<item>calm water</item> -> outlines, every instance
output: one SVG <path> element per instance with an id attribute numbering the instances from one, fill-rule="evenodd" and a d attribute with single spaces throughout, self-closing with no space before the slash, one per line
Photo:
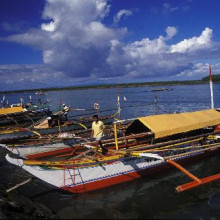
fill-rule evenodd
<path id="1" fill-rule="evenodd" d="M 45 204 L 57 214 L 61 218 L 68 218 L 75 219 L 79 218 L 96 219 L 105 219 L 109 218 L 114 219 L 147 218 L 172 219 L 220 219 L 220 187 L 219 181 L 182 193 L 175 193 L 175 187 L 190 180 L 181 173 L 174 169 L 149 177 L 145 177 L 141 179 L 81 195 L 75 195 L 64 192 L 53 187 L 37 179 L 30 183 L 18 189 L 19 192 L 37 202 Z M 155 110 L 153 94 L 150 90 L 157 87 L 149 87 L 127 88 L 120 89 L 121 105 L 123 108 L 121 114 L 122 119 L 154 114 L 155 112 L 162 113 L 182 112 L 206 109 L 210 108 L 210 91 L 208 85 L 199 85 L 195 86 L 171 86 L 175 90 L 156 93 L 158 108 Z M 67 104 L 74 108 L 92 109 L 94 102 L 98 102 L 100 106 L 100 110 L 113 109 L 110 113 L 115 112 L 117 101 L 117 89 L 94 89 L 92 90 L 82 90 L 53 92 L 49 92 L 43 99 L 49 99 L 53 109 L 57 108 L 60 102 Z M 9 164 L 4 159 L 5 151 L 1 150 L 1 159 L 2 165 L 0 169 L 1 182 L 13 185 L 22 181 L 30 177 L 30 174 L 19 168 Z M 187 167 L 192 173 L 200 177 L 204 177 L 220 172 L 220 163 L 219 156 L 217 155 L 203 161 L 195 163 Z M 215 107 L 220 107 L 220 85 L 214 85 L 214 97 Z M 20 95 L 25 98 L 29 97 L 30 93 L 24 94 L 10 94 L 5 97 L 12 103 L 18 102 Z M 84 111 L 71 112 L 72 116 L 83 114 Z M 124 95 L 128 101 L 124 101 Z"/>

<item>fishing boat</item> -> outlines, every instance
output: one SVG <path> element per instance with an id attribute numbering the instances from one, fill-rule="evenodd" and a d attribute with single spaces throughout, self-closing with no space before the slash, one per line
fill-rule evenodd
<path id="1" fill-rule="evenodd" d="M 220 112 L 214 109 L 185 113 L 155 115 L 138 118 L 131 123 L 127 130 L 127 135 L 137 135 L 141 132 L 149 132 L 149 143 L 139 144 L 128 146 L 125 138 L 124 143 L 119 143 L 117 135 L 117 125 L 120 121 L 114 123 L 115 132 L 114 149 L 109 149 L 107 154 L 103 155 L 95 151 L 93 147 L 87 145 L 81 146 L 81 153 L 77 154 L 72 153 L 70 158 L 66 159 L 59 158 L 59 160 L 24 160 L 6 155 L 6 159 L 11 163 L 20 167 L 42 180 L 50 184 L 73 193 L 83 193 L 107 187 L 132 180 L 161 171 L 174 166 L 183 170 L 180 165 L 204 158 L 220 152 L 219 134 Z M 191 175 L 189 175 L 194 181 L 190 186 L 190 188 L 203 183 L 203 181 Z M 206 183 L 220 178 L 219 175 L 204 179 L 205 184 Z M 124 145 L 124 147 L 119 146 Z"/>
<path id="2" fill-rule="evenodd" d="M 171 88 L 156 88 L 158 89 L 146 90 L 143 91 L 147 92 L 161 92 L 168 91 L 172 91 L 175 89 Z"/>
<path id="3" fill-rule="evenodd" d="M 24 108 L 21 106 L 15 106 L 11 107 L 8 107 L 0 108 L 0 116 L 2 116 L 12 114 L 16 114 L 24 112 Z"/>
<path id="4" fill-rule="evenodd" d="M 151 90 L 153 92 L 167 91 L 172 91 L 174 89 L 172 88 L 160 88 Z"/>
<path id="5" fill-rule="evenodd" d="M 27 159 L 40 159 L 51 156 L 62 157 L 67 154 L 70 156 L 74 155 L 76 149 L 81 148 L 85 146 L 89 148 L 95 148 L 95 141 L 93 141 L 89 138 L 91 131 L 86 133 L 86 135 L 81 133 L 81 136 L 77 136 L 73 133 L 63 133 L 59 135 L 56 139 L 55 136 L 49 138 L 45 140 L 44 138 L 38 139 L 31 139 L 28 141 L 26 141 L 22 144 L 21 142 L 17 142 L 14 144 L 0 144 L 0 146 L 6 149 L 12 153 L 17 155 L 22 158 Z M 126 138 L 126 147 L 137 145 L 136 144 L 137 139 L 146 136 L 146 133 L 142 133 L 144 134 L 125 136 L 127 137 L 122 137 L 122 134 L 118 139 L 119 143 L 121 143 L 119 147 L 121 148 L 125 147 L 124 141 Z M 102 141 L 103 146 L 109 149 L 114 149 L 115 145 L 114 144 L 114 140 L 109 133 L 105 140 Z M 106 132 L 112 132 L 110 129 Z M 146 143 L 146 141 L 142 141 L 141 143 Z M 80 134 L 80 132 L 77 133 Z"/>
<path id="6" fill-rule="evenodd" d="M 91 116 L 67 121 L 66 120 L 62 115 L 63 114 L 62 110 L 55 112 L 51 117 L 46 116 L 35 122 L 27 128 L 20 127 L 18 126 L 11 129 L 0 129 L 0 143 L 3 144 L 13 142 L 15 141 L 24 139 L 40 137 L 46 135 L 53 134 L 57 134 L 65 132 L 86 130 L 90 129 L 92 124 L 92 120 L 93 120 Z M 111 115 L 101 116 L 99 120 L 103 120 L 106 125 L 111 123 L 114 121 L 114 117 L 119 113 L 117 112 Z"/>
<path id="7" fill-rule="evenodd" d="M 37 143 L 32 144 L 10 145 L 0 144 L 0 146 L 6 149 L 12 153 L 19 156 L 20 157 L 26 159 L 35 159 L 63 153 L 68 153 L 74 150 L 80 143 L 81 142 L 79 138 L 78 139 L 64 140 L 55 141 L 51 142 Z"/>
<path id="8" fill-rule="evenodd" d="M 71 154 L 75 149 L 80 147 L 80 145 L 87 146 L 95 146 L 95 142 L 91 137 L 91 128 L 86 130 L 77 130 L 69 132 L 64 132 L 56 134 L 43 135 L 37 138 L 33 138 L 17 140 L 13 142 L 6 144 L 0 144 L 0 146 L 17 155 L 22 158 L 29 159 L 36 159 L 63 154 Z M 121 123 L 118 128 L 118 137 L 119 135 L 118 141 L 125 140 L 126 137 L 127 146 L 133 146 L 137 140 L 137 139 L 147 135 L 148 133 L 141 134 L 135 135 L 131 135 L 123 137 L 123 133 L 125 128 Z M 103 145 L 109 148 L 113 148 L 114 144 L 112 138 L 114 133 L 112 125 L 106 125 L 105 140 L 102 141 Z M 123 145 L 119 146 L 123 148 Z"/>
<path id="9" fill-rule="evenodd" d="M 36 122 L 48 113 L 49 109 L 49 105 L 45 104 L 32 104 L 30 103 L 24 106 L 22 105 L 12 105 L 9 107 L 5 107 L 0 109 L 0 122 L 1 130 L 5 129 L 3 128 L 5 127 L 10 128 L 8 127 L 19 126 L 29 126 L 34 123 Z"/>

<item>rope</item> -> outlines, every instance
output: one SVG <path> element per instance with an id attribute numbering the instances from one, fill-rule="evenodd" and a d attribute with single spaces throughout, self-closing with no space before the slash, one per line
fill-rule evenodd
<path id="1" fill-rule="evenodd" d="M 14 122 L 18 125 L 20 124 L 14 119 L 7 115 L 6 115 L 8 119 L 12 120 Z"/>
<path id="2" fill-rule="evenodd" d="M 81 123 L 76 123 L 78 124 L 87 130 L 89 129 L 85 126 L 85 125 Z"/>
<path id="3" fill-rule="evenodd" d="M 34 125 L 34 123 L 33 119 L 29 116 L 25 114 L 23 115 L 28 118 L 32 121 L 32 125 Z"/>

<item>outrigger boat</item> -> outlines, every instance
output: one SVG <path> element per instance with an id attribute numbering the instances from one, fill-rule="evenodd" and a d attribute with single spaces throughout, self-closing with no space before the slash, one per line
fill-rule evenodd
<path id="1" fill-rule="evenodd" d="M 36 122 L 47 114 L 49 110 L 49 106 L 45 104 L 40 104 L 42 105 L 36 104 L 30 104 L 30 102 L 28 106 L 27 104 L 25 108 L 23 105 L 13 105 L 10 107 L 8 107 L 0 108 L 0 122 L 1 130 L 14 126 L 28 126 Z"/>
<path id="2" fill-rule="evenodd" d="M 47 157 L 53 156 L 60 157 L 67 154 L 70 156 L 74 155 L 76 148 L 81 148 L 85 146 L 87 147 L 91 147 L 95 146 L 95 142 L 89 139 L 90 132 L 87 132 L 86 137 L 77 136 L 73 133 L 63 133 L 58 137 L 50 139 L 39 139 L 29 140 L 28 142 L 13 144 L 0 144 L 0 146 L 17 155 L 22 158 L 27 159 L 41 159 Z M 143 133 L 138 135 L 131 135 L 124 137 L 119 137 L 117 142 L 121 143 L 119 147 L 122 148 L 126 146 L 128 147 L 136 145 L 138 138 L 143 138 L 147 133 Z M 102 141 L 104 147 L 111 149 L 115 148 L 114 139 L 113 140 L 110 135 L 106 139 Z M 146 143 L 146 140 L 138 143 Z M 126 138 L 126 145 L 123 143 Z M 108 132 L 113 132 L 110 128 Z"/>
<path id="3" fill-rule="evenodd" d="M 74 149 L 79 147 L 81 145 L 87 145 L 87 146 L 91 145 L 95 145 L 94 141 L 90 138 L 91 134 L 91 128 L 84 130 L 77 130 L 69 132 L 65 132 L 57 134 L 53 134 L 38 136 L 38 138 L 33 138 L 18 140 L 7 144 L 0 144 L 1 147 L 5 148 L 14 154 L 15 154 L 22 158 L 29 159 L 37 159 L 54 155 L 55 156 L 60 154 L 71 153 Z M 144 136 L 149 135 L 149 132 L 141 134 L 135 135 L 130 135 L 123 138 L 123 134 L 128 124 L 121 124 L 117 127 L 119 139 L 118 137 L 119 142 L 126 139 L 127 141 L 127 146 L 135 145 L 138 138 L 143 138 Z M 113 148 L 114 144 L 114 132 L 112 125 L 106 125 L 105 140 L 102 141 L 103 145 L 109 148 Z M 123 145 L 119 146 L 123 148 Z"/>
<path id="4" fill-rule="evenodd" d="M 53 122 L 54 122 L 53 126 L 50 126 L 50 119 L 47 118 L 49 117 L 44 117 L 27 128 L 20 127 L 18 126 L 11 129 L 4 129 L 0 130 L 0 143 L 3 144 L 10 143 L 15 141 L 38 137 L 38 138 L 45 135 L 56 134 L 58 135 L 59 133 L 66 132 L 83 130 L 87 130 L 91 128 L 92 121 L 92 117 L 80 118 L 78 121 L 77 119 L 66 121 L 62 116 L 62 110 L 53 114 Z M 118 113 L 118 110 L 116 113 L 109 115 L 100 117 L 100 119 L 104 121 L 105 124 L 109 124 L 113 122 L 114 118 Z"/>
<path id="5" fill-rule="evenodd" d="M 24 108 L 20 106 L 12 106 L 14 107 L 10 107 L 0 108 L 0 116 L 8 115 L 13 114 L 23 113 L 24 112 Z"/>
<path id="6" fill-rule="evenodd" d="M 137 135 L 141 132 L 149 132 L 149 138 L 153 144 L 147 143 L 128 146 L 125 138 L 123 143 L 124 147 L 120 147 L 121 145 L 118 140 L 117 133 L 117 124 L 123 121 L 114 122 L 115 134 L 114 149 L 108 149 L 107 155 L 102 155 L 98 152 L 95 152 L 92 145 L 85 145 L 77 148 L 80 152 L 75 151 L 68 155 L 63 155 L 69 157 L 68 159 L 62 159 L 62 155 L 59 158 L 47 160 L 25 160 L 16 158 L 6 155 L 6 159 L 11 163 L 20 167 L 42 180 L 52 185 L 73 193 L 83 193 L 107 187 L 139 178 L 174 166 L 182 171 L 193 179 L 192 183 L 176 188 L 180 191 L 187 189 L 216 180 L 220 178 L 219 174 L 204 179 L 200 179 L 191 174 L 179 165 L 197 160 L 213 155 L 220 152 L 219 134 L 220 112 L 215 109 L 185 113 L 167 114 L 143 117 L 137 119 L 129 126 L 126 132 L 127 135 Z"/>

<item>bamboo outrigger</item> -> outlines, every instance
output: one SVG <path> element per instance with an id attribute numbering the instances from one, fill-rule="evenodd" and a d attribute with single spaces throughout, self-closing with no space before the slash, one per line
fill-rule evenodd
<path id="1" fill-rule="evenodd" d="M 117 138 L 117 122 L 114 126 L 115 130 L 115 139 L 108 144 L 108 153 L 104 156 L 94 150 L 93 146 L 87 144 L 81 145 L 72 150 L 72 154 L 62 155 L 52 160 L 27 160 L 11 158 L 8 154 L 5 158 L 11 163 L 20 166 L 35 176 L 55 186 L 74 193 L 82 193 L 110 186 L 129 181 L 175 166 L 183 170 L 178 164 L 182 164 L 201 159 L 208 156 L 214 155 L 220 152 L 220 144 L 218 141 L 218 126 L 220 123 L 220 112 L 216 110 L 207 110 L 187 113 L 156 115 L 137 119 L 129 126 L 126 132 L 127 136 L 133 136 L 135 140 L 128 143 L 125 137 Z M 195 179 L 199 183 L 206 183 L 214 180 L 219 179 L 219 175 L 214 176 L 201 181 L 196 177 L 185 172 Z M 149 135 L 143 136 L 138 140 L 137 136 L 140 132 L 145 133 Z M 194 182 L 182 188 L 186 189 L 196 185 Z M 67 155 L 67 160 L 63 158 Z M 168 138 L 172 140 L 167 141 Z M 142 142 L 135 142 L 137 140 Z"/>

